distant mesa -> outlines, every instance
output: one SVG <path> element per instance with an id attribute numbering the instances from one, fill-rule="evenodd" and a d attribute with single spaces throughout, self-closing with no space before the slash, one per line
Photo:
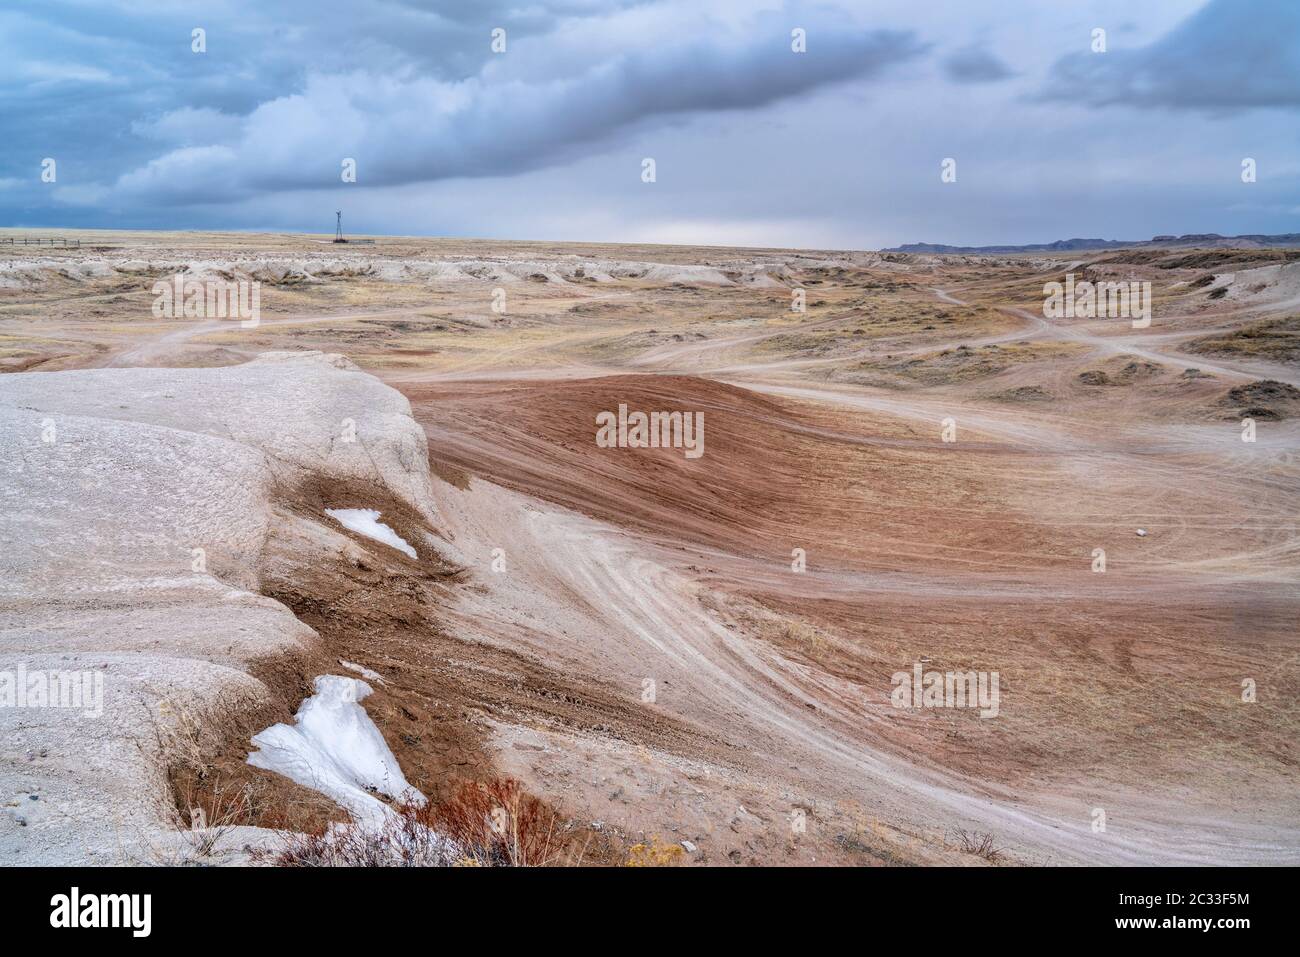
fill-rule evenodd
<path id="1" fill-rule="evenodd" d="M 1268 235 L 1250 234 L 1226 237 L 1215 233 L 1206 234 L 1158 235 L 1147 241 L 1133 241 L 1075 238 L 1042 244 L 966 246 L 924 243 L 912 243 L 881 250 L 882 252 L 936 254 L 985 254 L 1063 252 L 1101 250 L 1120 248 L 1255 248 L 1300 247 L 1300 233 Z"/>

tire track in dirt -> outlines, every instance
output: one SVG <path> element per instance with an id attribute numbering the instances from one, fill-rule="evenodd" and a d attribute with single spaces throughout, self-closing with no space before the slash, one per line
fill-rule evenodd
<path id="1" fill-rule="evenodd" d="M 801 768 L 818 782 L 818 793 L 864 803 L 914 827 L 938 820 L 1013 836 L 1024 853 L 1080 863 L 1184 862 L 1287 855 L 1282 846 L 1264 840 L 1265 831 L 1227 820 L 1188 831 L 1173 809 L 1157 801 L 1130 798 L 1127 838 L 1096 841 L 1085 814 L 1067 815 L 1052 801 L 930 765 L 921 753 L 903 756 L 862 737 L 871 722 L 843 704 L 861 695 L 795 663 L 736 623 L 711 613 L 701 598 L 740 587 L 746 593 L 773 591 L 796 601 L 836 594 L 846 598 L 885 593 L 927 602 L 945 594 L 993 600 L 1024 599 L 1045 604 L 1087 595 L 1058 575 L 1016 573 L 1012 590 L 999 597 L 993 578 L 953 570 L 887 573 L 865 583 L 856 573 L 842 573 L 836 589 L 833 568 L 792 585 L 738 558 L 739 539 L 711 551 L 696 543 L 681 545 L 672 530 L 682 521 L 659 513 L 642 529 L 629 528 L 619 498 L 588 518 L 531 497 L 513 505 L 465 506 L 453 523 L 457 543 L 524 542 L 526 583 L 514 587 L 507 605 L 527 595 L 552 594 L 551 610 L 537 613 L 542 622 L 581 595 L 603 630 L 573 642 L 572 660 L 581 660 L 584 648 L 599 645 L 602 674 L 621 675 L 631 694 L 643 674 L 661 675 L 691 703 L 679 715 L 779 766 L 781 755 L 798 754 Z M 480 396 L 459 401 L 487 403 L 484 419 L 460 419 L 445 389 L 411 393 L 418 413 L 438 405 L 440 414 L 424 416 L 431 440 L 460 468 L 553 500 L 556 496 L 586 511 L 625 479 L 619 470 L 586 485 L 586 497 L 566 498 L 563 485 L 579 480 L 578 461 L 597 461 L 576 450 L 579 436 L 563 434 L 564 425 L 590 418 L 561 400 L 562 418 L 535 418 L 562 393 L 572 402 L 583 389 L 628 396 L 644 380 L 479 383 Z M 1240 601 L 1231 577 L 1165 575 L 1146 583 L 1130 577 L 1109 586 L 1108 600 L 1148 600 L 1155 591 L 1172 604 L 1208 597 L 1219 587 L 1225 601 Z M 675 394 L 687 407 L 712 407 L 709 416 L 724 415 L 728 406 L 689 391 L 709 388 L 703 380 L 650 379 L 663 401 Z M 1014 424 L 994 415 L 987 424 L 998 444 L 1010 438 L 1041 453 L 1042 425 Z M 795 417 L 760 408 L 744 418 L 788 434 Z M 494 432 L 498 409 L 530 409 L 529 421 Z M 1081 446 L 1062 432 L 1056 448 L 1076 454 L 1100 454 L 1101 447 Z M 505 515 L 528 514 L 529 532 L 500 527 Z M 684 574 L 680 566 L 688 560 L 707 566 L 707 573 Z M 481 479 L 472 479 L 470 494 L 496 495 Z M 823 408 L 838 399 L 821 393 L 810 396 Z M 776 466 L 750 465 L 758 476 Z M 803 424 L 805 435 L 826 432 Z M 563 631 L 579 630 L 565 618 Z"/>

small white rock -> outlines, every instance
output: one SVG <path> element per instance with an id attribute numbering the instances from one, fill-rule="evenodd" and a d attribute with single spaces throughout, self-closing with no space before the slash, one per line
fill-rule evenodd
<path id="1" fill-rule="evenodd" d="M 696 852 L 697 848 L 693 843 L 687 840 L 682 840 L 680 843 L 686 852 L 693 854 Z"/>
<path id="2" fill-rule="evenodd" d="M 1141 537 L 1145 537 L 1147 534 L 1147 530 L 1139 528 L 1136 532 L 1137 536 Z"/>

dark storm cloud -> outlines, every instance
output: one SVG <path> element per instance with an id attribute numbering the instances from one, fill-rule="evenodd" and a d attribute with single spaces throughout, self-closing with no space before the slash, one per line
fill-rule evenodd
<path id="1" fill-rule="evenodd" d="M 336 186 L 343 158 L 356 159 L 359 185 L 388 186 L 458 177 L 501 176 L 545 167 L 617 140 L 620 134 L 700 112 L 750 110 L 844 80 L 868 77 L 918 56 L 925 47 L 911 32 L 865 29 L 823 10 L 798 8 L 715 20 L 691 5 L 596 4 L 573 1 L 543 7 L 471 3 L 300 4 L 180 9 L 168 5 L 166 16 L 80 15 L 55 45 L 79 67 L 44 66 L 56 79 L 27 90 L 25 106 L 9 118 L 27 149 L 18 166 L 2 173 L 32 179 L 39 156 L 59 154 L 63 182 L 82 184 L 58 193 L 65 200 L 138 208 L 142 205 L 203 205 L 243 199 L 263 192 Z M 61 12 L 52 5 L 42 21 L 23 15 L 20 26 L 32 33 L 48 29 Z M 508 53 L 492 55 L 489 34 L 499 24 L 508 31 Z M 193 25 L 207 30 L 207 54 L 194 55 L 188 46 Z M 792 23 L 808 31 L 808 52 L 791 51 Z"/>
<path id="2" fill-rule="evenodd" d="M 1123 104 L 1139 107 L 1215 111 L 1256 107 L 1300 108 L 1300 4 L 1294 0 L 1213 0 L 1160 40 L 1140 49 L 1122 49 L 1110 44 L 1106 53 L 1079 52 L 1056 61 L 1043 94 L 1048 99 L 1065 100 L 1097 106 Z"/>
<path id="3" fill-rule="evenodd" d="M 809 21 L 813 41 L 808 54 L 792 53 L 787 18 L 767 17 L 765 28 L 739 33 L 718 28 L 676 33 L 667 43 L 633 44 L 615 31 L 569 36 L 564 64 L 557 67 L 552 51 L 525 41 L 469 79 L 454 82 L 419 76 L 396 78 L 367 71 L 325 75 L 309 74 L 301 91 L 263 103 L 246 118 L 237 137 L 189 146 L 165 154 L 118 179 L 116 191 L 143 201 L 204 202 L 238 198 L 261 191 L 322 187 L 338 183 L 342 158 L 356 159 L 359 183 L 384 186 L 460 177 L 498 176 L 536 169 L 574 156 L 585 147 L 617 137 L 620 131 L 697 112 L 752 109 L 841 80 L 872 75 L 918 55 L 923 48 L 910 34 L 875 30 L 819 30 Z"/>
<path id="4" fill-rule="evenodd" d="M 510 0 L 379 0 L 364 4 L 349 0 L 283 0 L 274 4 L 203 2 L 129 2 L 95 6 L 63 0 L 48 0 L 0 12 L 0 58 L 7 66 L 0 74 L 0 135 L 7 146 L 0 158 L 0 177 L 35 178 L 40 158 L 55 155 L 70 180 L 107 183 L 158 155 L 158 136 L 149 133 L 154 124 L 177 125 L 166 117 L 173 111 L 200 111 L 242 116 L 264 103 L 302 87 L 308 75 L 356 71 L 457 80 L 477 74 L 490 55 L 489 34 L 494 25 L 506 27 L 517 40 L 551 30 L 555 16 L 577 13 L 593 5 L 582 0 L 523 6 Z M 208 53 L 200 55 L 191 51 L 191 30 L 205 29 Z M 602 9 L 637 5 L 608 3 Z"/>

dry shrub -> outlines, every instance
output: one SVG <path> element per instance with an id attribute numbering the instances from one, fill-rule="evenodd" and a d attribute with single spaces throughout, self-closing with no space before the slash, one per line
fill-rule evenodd
<path id="1" fill-rule="evenodd" d="M 380 828 L 354 821 L 329 826 L 312 833 L 285 833 L 282 848 L 277 851 L 253 851 L 253 859 L 257 862 L 289 867 L 443 867 L 459 863 L 459 850 L 432 827 L 432 816 L 429 808 L 406 804 L 397 807 Z"/>
<path id="2" fill-rule="evenodd" d="M 966 853 L 973 854 L 995 864 L 1000 861 L 1002 852 L 995 844 L 993 835 L 988 832 L 969 832 L 959 829 L 957 833 L 961 850 Z"/>
<path id="3" fill-rule="evenodd" d="M 381 828 L 355 822 L 323 827 L 311 833 L 286 833 L 281 850 L 254 854 L 260 862 L 283 866 L 316 867 L 424 867 L 457 866 L 523 867 L 557 865 L 556 816 L 541 800 L 524 792 L 513 779 L 492 779 L 484 783 L 463 783 L 450 799 L 438 805 L 398 805 Z"/>
<path id="4" fill-rule="evenodd" d="M 215 779 L 206 789 L 191 791 L 188 797 L 178 790 L 176 795 L 178 802 L 186 801 L 189 810 L 183 811 L 177 806 L 175 822 L 196 857 L 209 857 L 226 834 L 233 828 L 245 823 L 249 818 L 254 800 L 253 789 L 247 784 L 230 783 Z"/>
<path id="5" fill-rule="evenodd" d="M 495 778 L 485 782 L 463 782 L 452 797 L 432 810 L 431 815 L 435 827 L 458 846 L 466 860 L 480 866 L 546 866 L 556 863 L 556 816 L 542 801 L 522 790 L 517 781 L 507 778 Z"/>

